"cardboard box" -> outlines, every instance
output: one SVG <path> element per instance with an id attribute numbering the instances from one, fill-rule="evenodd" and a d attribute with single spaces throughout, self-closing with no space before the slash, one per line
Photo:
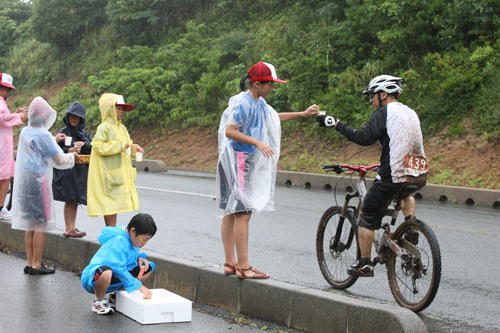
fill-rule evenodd
<path id="1" fill-rule="evenodd" d="M 116 296 L 116 310 L 133 319 L 142 324 L 152 324 L 172 322 L 190 322 L 192 314 L 192 302 L 184 298 L 164 289 L 152 289 L 152 299 L 143 299 L 144 295 L 137 290 L 131 293 L 124 291 L 117 291 Z"/>

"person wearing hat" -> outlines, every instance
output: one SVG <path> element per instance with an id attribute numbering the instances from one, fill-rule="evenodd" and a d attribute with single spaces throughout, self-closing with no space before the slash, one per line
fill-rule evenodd
<path id="1" fill-rule="evenodd" d="M 9 183 L 15 171 L 15 164 L 13 154 L 13 126 L 21 125 L 27 118 L 28 107 L 22 108 L 18 108 L 16 112 L 11 114 L 7 106 L 6 100 L 8 95 L 12 89 L 16 89 L 13 85 L 13 79 L 11 75 L 4 73 L 0 73 L 0 219 L 11 219 L 11 214 L 4 205 L 6 196 L 8 191 Z"/>
<path id="2" fill-rule="evenodd" d="M 139 209 L 139 201 L 135 186 L 136 170 L 132 165 L 131 157 L 135 157 L 136 152 L 144 153 L 144 149 L 132 141 L 126 128 L 121 122 L 125 113 L 134 110 L 134 105 L 125 103 L 122 96 L 109 93 L 101 95 L 99 103 L 102 120 L 91 143 L 92 147 L 89 168 L 87 191 L 87 198 L 88 216 L 96 217 L 103 214 L 106 226 L 116 226 L 118 213 L 129 212 Z"/>
<path id="3" fill-rule="evenodd" d="M 288 83 L 277 77 L 275 67 L 270 63 L 260 62 L 250 68 L 240 82 L 241 93 L 230 98 L 228 107 L 222 115 L 218 135 L 218 145 L 219 155 L 216 179 L 216 201 L 222 217 L 221 233 L 225 254 L 224 271 L 226 275 L 236 274 L 240 278 L 266 279 L 270 276 L 253 268 L 249 263 L 248 252 L 249 222 L 252 213 L 258 213 L 264 210 L 274 211 L 274 193 L 278 160 L 280 152 L 281 122 L 315 115 L 319 113 L 318 105 L 312 105 L 304 112 L 288 112 L 278 113 L 264 101 L 274 89 L 274 83 Z M 249 89 L 245 90 L 245 80 L 249 80 Z"/>

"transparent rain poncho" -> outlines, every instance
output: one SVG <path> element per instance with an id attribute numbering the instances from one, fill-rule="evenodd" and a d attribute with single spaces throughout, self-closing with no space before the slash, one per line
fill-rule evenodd
<path id="1" fill-rule="evenodd" d="M 52 180 L 53 168 L 66 169 L 74 167 L 74 157 L 72 153 L 65 154 L 57 144 L 55 139 L 48 130 L 55 121 L 57 114 L 43 98 L 37 96 L 30 105 L 28 113 L 28 126 L 21 131 L 17 153 L 14 187 L 13 191 L 12 220 L 12 228 L 24 230 L 45 232 L 56 228 L 56 218 L 52 192 Z"/>
<path id="2" fill-rule="evenodd" d="M 232 97 L 229 101 L 229 105 L 222 115 L 218 135 L 218 145 L 219 155 L 216 179 L 216 200 L 220 216 L 241 212 L 247 212 L 258 213 L 264 210 L 274 211 L 274 199 L 277 165 L 280 153 L 281 125 L 278 114 L 262 97 L 255 99 L 249 90 Z M 255 146 L 241 143 L 228 138 L 225 133 L 227 125 L 235 125 L 239 131 L 264 143 L 273 149 L 274 157 L 265 157 Z"/>

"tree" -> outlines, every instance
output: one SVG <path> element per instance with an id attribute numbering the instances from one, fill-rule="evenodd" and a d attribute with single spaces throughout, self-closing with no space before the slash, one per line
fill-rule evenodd
<path id="1" fill-rule="evenodd" d="M 105 8 L 108 2 L 107 0 L 39 0 L 34 3 L 34 13 L 31 19 L 31 32 L 36 39 L 41 42 L 46 42 L 56 46 L 61 50 L 67 52 L 75 48 L 83 37 L 85 33 L 103 26 L 107 23 L 107 18 Z"/>

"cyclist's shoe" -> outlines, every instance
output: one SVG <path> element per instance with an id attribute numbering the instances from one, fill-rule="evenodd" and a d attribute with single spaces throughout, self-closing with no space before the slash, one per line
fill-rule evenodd
<path id="1" fill-rule="evenodd" d="M 93 302 L 92 311 L 98 314 L 103 315 L 110 315 L 114 314 L 114 310 L 108 303 L 107 299 L 105 297 L 104 299 L 96 301 Z"/>
<path id="2" fill-rule="evenodd" d="M 352 266 L 348 267 L 347 272 L 348 274 L 352 276 L 365 277 L 373 277 L 374 275 L 374 268 L 371 262 L 369 261 L 368 260 L 368 264 L 360 263 L 361 260 L 357 260 Z"/>
<path id="3" fill-rule="evenodd" d="M 0 211 L 0 219 L 9 220 L 13 217 L 12 216 L 10 212 L 5 208 L 7 207 L 3 207 Z"/>
<path id="4" fill-rule="evenodd" d="M 410 229 L 404 234 L 403 238 L 410 243 L 417 246 L 419 238 L 419 234 L 418 230 L 414 229 Z"/>

